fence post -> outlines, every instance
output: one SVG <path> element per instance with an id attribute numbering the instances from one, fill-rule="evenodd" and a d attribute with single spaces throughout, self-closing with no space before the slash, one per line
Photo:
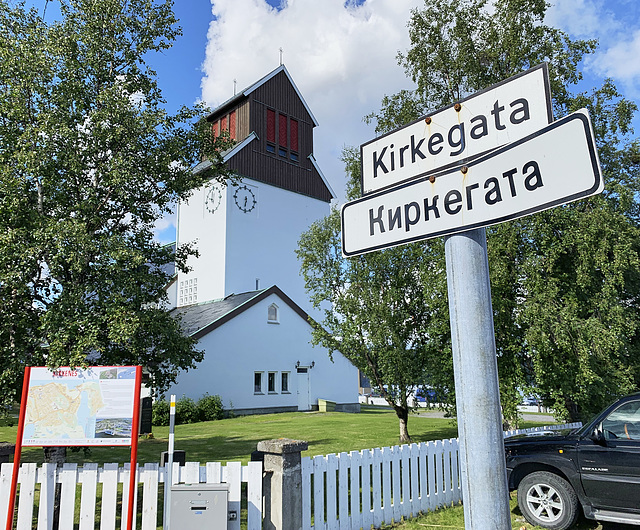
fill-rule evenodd
<path id="1" fill-rule="evenodd" d="M 302 481 L 301 452 L 308 448 L 308 442 L 282 438 L 272 440 L 260 441 L 257 446 L 258 451 L 262 452 L 264 456 L 263 492 L 264 498 L 264 509 L 263 530 L 298 530 L 302 528 Z"/>

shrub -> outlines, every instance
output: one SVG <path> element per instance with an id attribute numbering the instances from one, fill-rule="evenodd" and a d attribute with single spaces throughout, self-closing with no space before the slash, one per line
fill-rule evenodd
<path id="1" fill-rule="evenodd" d="M 206 393 L 198 400 L 197 407 L 197 413 L 199 421 L 210 421 L 223 419 L 224 411 L 222 400 L 219 395 L 210 395 Z"/>
<path id="2" fill-rule="evenodd" d="M 184 395 L 176 401 L 176 424 L 186 424 L 193 423 L 198 421 L 198 413 L 196 404 L 193 399 Z"/>
<path id="3" fill-rule="evenodd" d="M 152 424 L 155 426 L 168 426 L 170 417 L 170 404 L 164 397 L 157 400 L 153 403 L 152 410 Z"/>

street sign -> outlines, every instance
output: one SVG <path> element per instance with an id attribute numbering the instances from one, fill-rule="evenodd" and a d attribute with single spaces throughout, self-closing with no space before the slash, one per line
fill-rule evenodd
<path id="1" fill-rule="evenodd" d="M 351 256 L 402 244 L 486 226 L 521 217 L 599 193 L 604 189 L 588 112 L 582 109 L 522 139 L 502 147 L 467 164 L 358 199 L 344 205 L 341 212 L 343 255 Z"/>
<path id="2" fill-rule="evenodd" d="M 362 177 L 362 191 L 364 195 L 459 164 L 497 147 L 524 138 L 553 121 L 547 64 L 543 64 L 508 79 L 403 127 L 361 145 Z"/>

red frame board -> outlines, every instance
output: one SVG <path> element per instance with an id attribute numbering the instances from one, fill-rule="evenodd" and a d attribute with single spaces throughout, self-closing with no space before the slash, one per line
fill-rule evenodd
<path id="1" fill-rule="evenodd" d="M 140 411 L 141 366 L 98 366 L 81 369 L 77 368 L 62 367 L 52 371 L 45 367 L 26 367 L 25 371 L 13 467 L 10 497 L 5 530 L 12 530 L 18 477 L 22 446 L 118 446 L 129 445 L 131 449 L 131 460 L 127 528 L 132 529 L 137 460 L 138 434 Z"/>

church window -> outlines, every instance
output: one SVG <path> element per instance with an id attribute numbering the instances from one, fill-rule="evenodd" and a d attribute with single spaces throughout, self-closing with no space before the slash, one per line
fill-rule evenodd
<path id="1" fill-rule="evenodd" d="M 220 125 L 219 121 L 217 121 L 213 123 L 212 128 L 212 132 L 214 137 L 217 138 L 220 134 Z"/>
<path id="2" fill-rule="evenodd" d="M 274 303 L 268 307 L 268 322 L 271 323 L 279 323 L 279 317 L 278 306 Z"/>
<path id="3" fill-rule="evenodd" d="M 179 296 L 178 305 L 185 305 L 197 302 L 197 278 L 192 278 L 192 279 L 181 281 L 179 287 Z"/>
<path id="4" fill-rule="evenodd" d="M 268 392 L 271 393 L 276 393 L 276 377 L 277 373 L 275 372 L 269 372 L 268 375 Z"/>
<path id="5" fill-rule="evenodd" d="M 275 154 L 276 149 L 275 145 L 276 139 L 276 112 L 272 109 L 267 109 L 267 124 L 266 139 L 267 143 L 266 145 L 266 149 L 268 153 Z"/>
<path id="6" fill-rule="evenodd" d="M 255 372 L 254 375 L 254 393 L 258 394 L 262 393 L 262 382 L 263 372 Z"/>
<path id="7" fill-rule="evenodd" d="M 236 124 L 236 112 L 235 110 L 230 112 L 229 117 L 229 132 L 230 138 L 234 140 L 237 139 Z"/>
<path id="8" fill-rule="evenodd" d="M 299 160 L 299 121 L 284 114 L 271 109 L 266 109 L 266 152 L 272 154 L 278 154 L 279 157 L 285 158 L 297 163 Z"/>
<path id="9" fill-rule="evenodd" d="M 290 119 L 290 147 L 291 151 L 298 152 L 298 121 L 294 119 Z"/>
<path id="10" fill-rule="evenodd" d="M 279 118 L 279 146 L 286 148 L 288 144 L 287 131 L 287 116 L 280 113 Z"/>
<path id="11" fill-rule="evenodd" d="M 271 109 L 267 109 L 267 131 L 266 138 L 268 142 L 275 143 L 276 138 L 275 125 L 275 111 Z"/>
<path id="12" fill-rule="evenodd" d="M 222 117 L 220 121 L 221 123 L 220 127 L 222 131 L 228 131 L 228 116 L 226 115 Z"/>
<path id="13" fill-rule="evenodd" d="M 278 142 L 279 144 L 278 153 L 280 157 L 287 158 L 288 154 L 287 148 L 288 144 L 287 125 L 287 116 L 280 113 L 279 118 L 279 125 Z"/>
<path id="14" fill-rule="evenodd" d="M 289 372 L 282 372 L 281 375 L 281 392 L 284 393 L 289 393 Z"/>

